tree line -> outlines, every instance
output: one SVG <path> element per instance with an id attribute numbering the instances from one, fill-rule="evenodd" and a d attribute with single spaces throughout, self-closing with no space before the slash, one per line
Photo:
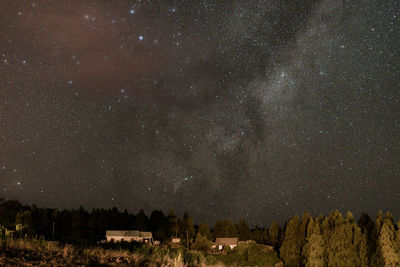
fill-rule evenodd
<path id="1" fill-rule="evenodd" d="M 19 224 L 23 234 L 41 236 L 49 240 L 53 239 L 70 242 L 94 242 L 104 239 L 106 230 L 126 230 L 133 229 L 143 231 L 151 231 L 155 239 L 162 242 L 172 237 L 182 238 L 183 242 L 189 241 L 189 244 L 194 244 L 197 235 L 199 235 L 211 241 L 219 237 L 239 237 L 239 240 L 247 240 L 251 239 L 265 244 L 269 242 L 267 230 L 260 228 L 250 229 L 243 219 L 236 224 L 228 220 L 217 221 L 212 229 L 205 223 L 195 224 L 192 218 L 185 212 L 182 217 L 177 216 L 172 208 L 167 215 L 162 210 L 153 210 L 149 216 L 142 210 L 135 214 L 128 213 L 126 210 L 120 212 L 116 207 L 109 209 L 93 209 L 89 212 L 82 207 L 70 210 L 62 210 L 46 208 L 40 208 L 34 205 L 30 206 L 24 206 L 17 201 L 11 200 L 6 201 L 0 199 L 0 225 L 12 230 Z M 281 232 L 278 223 L 274 223 L 273 229 Z"/>
<path id="2" fill-rule="evenodd" d="M 16 201 L 8 200 L 0 200 L 0 224 L 10 230 L 18 225 L 22 227 L 20 234 L 32 236 L 42 236 L 47 239 L 53 239 L 66 242 L 85 243 L 95 242 L 104 239 L 106 230 L 125 230 L 134 229 L 142 231 L 151 231 L 155 239 L 163 242 L 172 237 L 181 238 L 182 244 L 195 249 L 207 251 L 215 238 L 222 237 L 237 237 L 241 241 L 252 240 L 260 244 L 273 246 L 286 266 L 304 266 L 308 267 L 319 266 L 400 266 L 400 221 L 396 223 L 393 217 L 388 211 L 385 215 L 382 211 L 378 213 L 376 220 L 372 220 L 367 214 L 362 214 L 357 222 L 350 211 L 344 216 L 337 210 L 333 211 L 327 216 L 314 217 L 306 211 L 302 216 L 295 215 L 286 222 L 283 228 L 276 222 L 272 223 L 269 228 L 249 227 L 243 219 L 236 223 L 229 220 L 217 220 L 211 229 L 207 223 L 195 224 L 192 218 L 185 212 L 181 218 L 171 209 L 169 213 L 165 214 L 160 210 L 153 210 L 148 217 L 143 210 L 135 214 L 131 214 L 126 211 L 120 211 L 116 208 L 108 209 L 94 209 L 90 212 L 81 207 L 73 210 L 63 210 L 25 206 Z"/>

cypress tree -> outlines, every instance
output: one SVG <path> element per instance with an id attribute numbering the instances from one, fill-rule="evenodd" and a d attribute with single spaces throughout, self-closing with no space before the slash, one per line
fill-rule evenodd
<path id="1" fill-rule="evenodd" d="M 269 240 L 270 244 L 276 248 L 278 247 L 280 232 L 281 230 L 279 225 L 278 222 L 274 221 L 271 225 L 269 229 L 268 228 L 268 232 Z"/>
<path id="2" fill-rule="evenodd" d="M 390 220 L 385 220 L 382 225 L 381 230 L 379 236 L 379 244 L 380 244 L 382 259 L 383 257 L 384 266 L 391 267 L 400 266 L 399 254 L 396 250 L 395 238 L 394 231 L 394 227 Z"/>
<path id="3" fill-rule="evenodd" d="M 306 243 L 303 249 L 304 263 L 306 267 L 322 267 L 326 266 L 325 259 L 325 243 L 322 236 L 320 227 L 318 223 L 314 223 L 314 219 L 311 219 L 308 226 L 308 231 L 311 234 L 306 238 Z"/>
<path id="4" fill-rule="evenodd" d="M 329 241 L 327 245 L 328 257 L 327 267 L 338 267 L 345 266 L 350 267 L 354 266 L 355 267 L 360 265 L 360 261 L 358 253 L 358 247 L 361 240 L 361 232 L 356 224 L 355 226 L 353 215 L 349 213 L 344 221 L 340 214 L 336 210 L 331 218 L 331 233 Z M 354 233 L 358 230 L 360 232 L 355 239 Z"/>
<path id="5" fill-rule="evenodd" d="M 305 238 L 301 234 L 300 228 L 301 224 L 299 217 L 296 215 L 289 220 L 287 224 L 285 229 L 285 233 L 283 243 L 280 249 L 280 254 L 286 266 L 291 267 L 300 266 L 301 260 L 302 240 Z"/>

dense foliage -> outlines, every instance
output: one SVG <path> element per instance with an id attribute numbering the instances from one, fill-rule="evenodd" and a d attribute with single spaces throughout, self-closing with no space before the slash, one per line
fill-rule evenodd
<path id="1" fill-rule="evenodd" d="M 165 241 L 171 237 L 180 237 L 184 246 L 207 253 L 215 239 L 219 237 L 237 237 L 242 241 L 251 240 L 256 241 L 250 245 L 239 246 L 234 253 L 227 251 L 224 255 L 224 262 L 228 264 L 246 258 L 257 258 L 261 261 L 269 262 L 274 260 L 262 257 L 262 251 L 266 248 L 257 244 L 270 245 L 269 249 L 274 248 L 286 266 L 333 266 L 400 266 L 400 221 L 396 224 L 393 217 L 390 213 L 379 212 L 376 221 L 372 220 L 367 214 L 362 214 L 357 223 L 350 211 L 344 216 L 337 210 L 330 213 L 327 217 L 322 215 L 315 217 L 306 212 L 300 217 L 296 215 L 288 220 L 283 229 L 275 221 L 268 229 L 257 227 L 251 230 L 243 219 L 236 224 L 228 220 L 217 221 L 211 230 L 205 222 L 195 226 L 192 218 L 186 213 L 180 218 L 172 209 L 166 216 L 161 210 L 154 210 L 148 217 L 142 210 L 136 214 L 131 214 L 126 211 L 120 212 L 117 208 L 107 209 L 93 209 L 90 213 L 82 208 L 71 210 L 62 210 L 24 206 L 17 202 L 0 200 L 0 224 L 7 228 L 12 229 L 19 225 L 23 230 L 18 232 L 22 236 L 42 236 L 46 239 L 53 239 L 77 243 L 93 243 L 104 238 L 106 230 L 115 229 L 135 229 L 152 232 L 156 240 Z"/>
<path id="2" fill-rule="evenodd" d="M 239 236 L 239 240 L 247 240 L 251 239 L 263 244 L 271 244 L 277 241 L 269 240 L 267 230 L 259 228 L 251 230 L 243 220 L 236 224 L 228 220 L 217 221 L 214 226 L 214 231 L 211 231 L 207 223 L 202 223 L 195 225 L 192 218 L 186 212 L 182 217 L 178 217 L 173 209 L 166 216 L 161 210 L 154 210 L 148 217 L 142 209 L 136 214 L 131 214 L 126 211 L 121 212 L 117 208 L 107 209 L 94 209 L 90 212 L 86 211 L 83 207 L 71 210 L 63 210 L 44 208 L 39 208 L 35 205 L 31 206 L 24 206 L 16 201 L 8 201 L 0 200 L 0 224 L 9 229 L 15 229 L 16 225 L 21 225 L 23 230 L 20 234 L 31 236 L 42 236 L 48 240 L 58 240 L 79 243 L 92 243 L 104 239 L 106 230 L 119 230 L 136 229 L 142 231 L 151 231 L 155 239 L 162 242 L 171 237 L 177 237 L 181 238 L 183 245 L 193 246 L 198 236 L 197 246 L 202 239 L 202 243 L 207 243 L 204 239 L 211 241 L 218 237 L 235 237 Z M 278 226 L 278 233 L 280 230 L 279 225 L 274 223 L 275 227 Z M 274 240 L 278 238 L 275 233 Z M 53 225 L 54 227 L 54 237 L 53 234 Z"/>

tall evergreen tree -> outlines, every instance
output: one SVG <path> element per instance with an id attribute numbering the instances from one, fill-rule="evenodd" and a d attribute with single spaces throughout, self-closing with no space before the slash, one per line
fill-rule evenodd
<path id="1" fill-rule="evenodd" d="M 225 237 L 237 237 L 238 234 L 237 231 L 235 224 L 228 220 L 222 220 L 224 221 L 217 220 L 214 227 L 214 238 Z"/>
<path id="2" fill-rule="evenodd" d="M 198 229 L 198 233 L 202 235 L 201 236 L 206 238 L 211 241 L 213 240 L 213 237 L 211 233 L 207 223 L 200 223 Z"/>
<path id="3" fill-rule="evenodd" d="M 384 221 L 384 215 L 382 210 L 380 210 L 377 216 L 376 223 L 376 227 L 377 233 L 380 233 L 380 231 Z"/>
<path id="4" fill-rule="evenodd" d="M 167 218 L 161 210 L 153 210 L 150 216 L 149 223 L 150 229 L 154 235 L 155 236 L 153 237 L 162 242 L 163 241 L 167 239 L 168 224 L 168 220 Z"/>
<path id="5" fill-rule="evenodd" d="M 381 254 L 384 262 L 384 266 L 387 267 L 391 267 L 400 266 L 400 259 L 399 261 L 400 256 L 396 250 L 394 227 L 390 219 L 388 219 L 383 222 L 379 236 L 379 242 L 381 250 Z"/>
<path id="6" fill-rule="evenodd" d="M 263 228 L 260 228 L 256 226 L 254 230 L 252 231 L 251 236 L 251 240 L 255 241 L 256 243 L 263 244 L 267 244 L 268 242 L 268 235 L 267 231 Z"/>
<path id="7" fill-rule="evenodd" d="M 250 228 L 249 228 L 244 220 L 240 220 L 237 226 L 238 237 L 240 241 L 244 241 L 249 240 L 251 236 L 251 232 Z"/>
<path id="8" fill-rule="evenodd" d="M 311 214 L 308 212 L 304 212 L 301 219 L 300 231 L 301 241 L 300 247 L 303 248 L 306 242 L 307 232 L 308 225 L 310 221 L 312 218 Z M 300 262 L 304 262 L 304 258 L 302 254 L 301 253 L 301 258 Z"/>
<path id="9" fill-rule="evenodd" d="M 322 267 L 326 266 L 325 257 L 326 249 L 319 223 L 315 223 L 313 219 L 311 219 L 308 226 L 308 232 L 310 233 L 306 240 L 306 243 L 303 249 L 304 263 L 306 267 Z"/>
<path id="10" fill-rule="evenodd" d="M 360 261 L 358 251 L 359 244 L 361 241 L 361 232 L 358 227 L 354 222 L 354 218 L 350 212 L 344 221 L 336 212 L 333 217 L 332 223 L 336 223 L 332 226 L 330 238 L 327 245 L 328 257 L 328 267 L 337 267 L 344 266 L 353 267 L 360 266 Z M 354 231 L 359 231 L 359 234 L 355 240 Z"/>
<path id="11" fill-rule="evenodd" d="M 310 239 L 313 232 L 316 224 L 318 223 L 316 222 L 315 222 L 314 218 L 311 218 L 308 224 L 306 234 L 306 242 L 302 249 L 302 256 L 303 264 L 306 264 L 307 260 L 308 261 L 310 250 L 310 248 L 312 244 L 310 243 Z"/>
<path id="12" fill-rule="evenodd" d="M 135 220 L 135 224 L 138 229 L 138 230 L 143 231 L 147 231 L 149 229 L 148 224 L 149 224 L 149 220 L 145 213 L 144 212 L 142 208 L 139 213 L 136 216 Z"/>
<path id="13" fill-rule="evenodd" d="M 363 239 L 367 239 L 366 240 L 367 265 L 370 266 L 379 266 L 379 265 L 375 259 L 376 258 L 377 244 L 377 240 L 378 238 L 376 226 L 375 224 L 369 216 L 365 213 L 363 213 L 360 217 L 358 224 L 361 229 L 363 235 Z"/>
<path id="14" fill-rule="evenodd" d="M 189 246 L 190 245 L 195 234 L 194 225 L 193 219 L 189 216 L 187 212 L 185 212 L 182 219 L 183 226 L 182 231 L 183 229 L 182 235 L 186 241 L 187 246 Z"/>
<path id="15" fill-rule="evenodd" d="M 168 231 L 169 237 L 177 237 L 178 235 L 178 228 L 177 217 L 175 211 L 172 209 L 171 209 L 167 217 L 168 223 Z"/>
<path id="16" fill-rule="evenodd" d="M 296 215 L 288 221 L 285 229 L 285 233 L 283 243 L 280 249 L 280 254 L 285 264 L 285 266 L 292 267 L 300 266 L 301 262 L 301 254 L 303 241 L 304 237 L 301 234 L 300 228 L 301 224 L 300 218 Z"/>
<path id="17" fill-rule="evenodd" d="M 270 244 L 276 248 L 278 247 L 280 235 L 281 230 L 279 225 L 278 222 L 274 221 L 273 221 L 269 229 L 268 230 L 268 235 Z"/>
<path id="18" fill-rule="evenodd" d="M 395 231 L 395 248 L 400 258 L 400 219 L 397 223 L 397 229 Z"/>

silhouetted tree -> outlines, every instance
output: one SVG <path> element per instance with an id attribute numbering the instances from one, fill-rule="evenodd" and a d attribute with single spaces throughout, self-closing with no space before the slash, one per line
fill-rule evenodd
<path id="1" fill-rule="evenodd" d="M 245 241 L 250 239 L 251 237 L 251 232 L 250 228 L 249 228 L 244 220 L 240 220 L 238 223 L 236 229 L 237 227 L 238 239 L 241 241 Z"/>
<path id="2" fill-rule="evenodd" d="M 169 213 L 167 218 L 168 222 L 168 233 L 169 237 L 173 237 L 171 236 L 177 237 L 178 235 L 178 228 L 177 217 L 175 212 L 172 208 Z"/>
<path id="3" fill-rule="evenodd" d="M 18 201 L 10 200 L 5 201 L 5 200 L 0 198 L 0 225 L 4 226 L 12 230 L 15 226 L 15 220 L 17 213 L 20 213 L 29 208 L 25 206 L 24 206 L 20 203 Z"/>
<path id="4" fill-rule="evenodd" d="M 189 244 L 188 245 L 191 243 L 195 236 L 194 224 L 193 219 L 189 216 L 187 212 L 185 212 L 182 219 L 182 228 L 183 232 L 180 234 L 182 235 L 184 239 L 188 239 L 186 240 Z"/>
<path id="5" fill-rule="evenodd" d="M 147 231 L 149 229 L 148 224 L 148 218 L 145 214 L 143 210 L 141 209 L 139 213 L 136 214 L 135 223 L 136 227 L 141 231 Z"/>
<path id="6" fill-rule="evenodd" d="M 361 230 L 366 243 L 367 262 L 367 266 L 372 266 L 370 265 L 376 266 L 376 260 L 375 259 L 375 264 L 373 264 L 373 260 L 376 256 L 377 246 L 377 241 L 378 237 L 377 234 L 377 230 L 375 224 L 371 219 L 366 213 L 362 213 L 359 220 L 358 224 Z"/>
<path id="7" fill-rule="evenodd" d="M 228 220 L 222 220 L 224 221 L 217 220 L 214 227 L 214 238 L 225 237 L 237 237 L 238 234 L 237 231 L 235 224 Z"/>
<path id="8" fill-rule="evenodd" d="M 199 227 L 198 228 L 198 233 L 201 234 L 202 237 L 206 237 L 208 240 L 212 241 L 213 239 L 213 237 L 211 233 L 207 223 L 200 223 Z"/>
<path id="9" fill-rule="evenodd" d="M 267 229 L 261 228 L 260 229 L 257 225 L 252 231 L 251 236 L 251 240 L 255 241 L 256 243 L 263 244 L 267 244 L 268 242 L 268 234 L 266 230 Z"/>
<path id="10" fill-rule="evenodd" d="M 168 220 L 167 218 L 161 210 L 154 210 L 151 214 L 149 221 L 150 229 L 156 239 L 162 242 L 167 239 L 168 225 Z"/>

